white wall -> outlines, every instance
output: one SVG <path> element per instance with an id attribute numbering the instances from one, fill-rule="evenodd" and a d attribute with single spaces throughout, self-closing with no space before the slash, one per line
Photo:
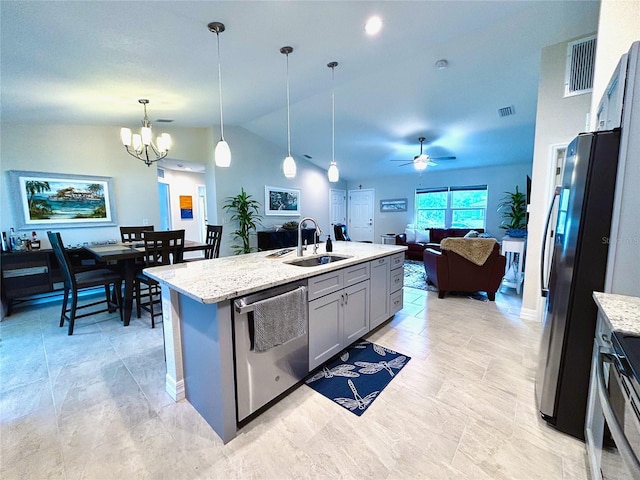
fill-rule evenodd
<path id="1" fill-rule="evenodd" d="M 597 108 L 601 98 L 621 55 L 627 52 L 631 44 L 635 41 L 640 40 L 640 1 L 636 0 L 629 1 L 623 0 L 602 0 L 600 10 L 593 93 L 591 105 L 591 126 L 591 130 L 595 130 L 595 123 Z"/>
<path id="2" fill-rule="evenodd" d="M 541 65 L 536 122 L 532 184 L 532 198 L 529 214 L 526 261 L 522 308 L 526 315 L 533 316 L 538 307 L 540 295 L 540 273 L 539 268 L 542 237 L 549 203 L 551 186 L 548 182 L 555 166 L 552 153 L 553 145 L 567 144 L 579 133 L 587 130 L 587 116 L 590 110 L 591 93 L 564 98 L 564 87 L 567 47 L 568 43 L 574 39 L 544 48 L 541 55 Z"/>
<path id="3" fill-rule="evenodd" d="M 305 216 L 310 216 L 317 220 L 325 235 L 331 233 L 329 219 L 329 188 L 346 188 L 346 183 L 342 181 L 332 184 L 328 182 L 326 171 L 307 161 L 294 155 L 297 166 L 297 176 L 292 179 L 285 178 L 280 167 L 287 151 L 240 127 L 225 127 L 225 139 L 229 144 L 232 155 L 231 167 L 225 168 L 214 167 L 212 157 L 206 166 L 207 193 L 214 188 L 216 192 L 216 200 L 213 206 L 208 193 L 208 212 L 214 212 L 213 208 L 217 208 L 217 223 L 223 225 L 223 237 L 220 256 L 232 255 L 231 245 L 240 243 L 232 239 L 232 233 L 238 225 L 229 221 L 230 214 L 222 209 L 227 197 L 239 194 L 242 188 L 261 204 L 260 213 L 264 217 L 259 230 L 271 228 L 275 225 L 294 220 L 298 221 Z M 264 216 L 264 198 L 265 185 L 297 189 L 301 190 L 301 216 Z M 251 246 L 257 247 L 255 235 Z"/>
<path id="4" fill-rule="evenodd" d="M 199 224 L 199 218 L 200 210 L 198 202 L 198 185 L 205 185 L 205 179 L 204 174 L 184 171 L 169 170 L 165 169 L 163 181 L 170 184 L 169 189 L 171 209 L 171 221 L 172 229 L 185 229 L 185 239 L 199 241 L 200 239 L 201 227 Z M 190 196 L 192 200 L 193 212 L 193 219 L 182 219 L 180 208 L 180 196 Z"/>
<path id="5" fill-rule="evenodd" d="M 123 225 L 140 225 L 146 218 L 150 224 L 160 225 L 156 166 L 148 167 L 125 152 L 119 138 L 119 127 L 72 125 L 49 126 L 8 124 L 4 123 L 0 128 L 2 171 L 0 202 L 0 230 L 8 232 L 11 227 L 16 225 L 15 215 L 16 209 L 8 183 L 8 170 L 21 170 L 57 173 L 94 175 L 112 177 L 114 186 L 116 215 L 117 223 Z M 174 143 L 171 153 L 173 158 L 196 162 L 205 163 L 208 153 L 206 149 L 206 129 L 162 128 L 171 134 Z M 119 239 L 118 226 L 111 227 L 69 228 L 61 229 L 63 240 L 68 244 Z M 39 237 L 45 240 L 47 227 L 37 231 Z M 43 247 L 49 246 L 45 241 Z"/>
<path id="6" fill-rule="evenodd" d="M 415 192 L 416 188 L 473 185 L 488 184 L 488 199 L 486 223 L 486 231 L 500 239 L 505 233 L 499 226 L 502 220 L 497 211 L 497 206 L 506 191 L 514 191 L 516 184 L 521 192 L 526 193 L 526 177 L 531 174 L 531 162 L 524 163 L 502 166 L 438 171 L 437 169 L 429 169 L 421 175 L 417 173 L 404 176 L 392 176 L 379 179 L 370 179 L 348 182 L 348 190 L 354 190 L 360 188 L 375 188 L 374 223 L 374 238 L 376 242 L 380 242 L 380 235 L 390 233 L 402 233 L 408 223 L 414 223 L 414 210 Z M 379 212 L 380 199 L 407 198 L 408 203 L 407 212 Z"/>

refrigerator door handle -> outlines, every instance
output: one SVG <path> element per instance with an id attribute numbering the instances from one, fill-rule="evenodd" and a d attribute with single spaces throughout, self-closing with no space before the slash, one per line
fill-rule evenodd
<path id="1" fill-rule="evenodd" d="M 544 266 L 546 255 L 546 249 L 547 237 L 549 226 L 553 211 L 556 200 L 559 196 L 561 191 L 561 186 L 557 185 L 555 188 L 554 193 L 551 204 L 548 211 L 545 226 L 542 242 L 541 256 L 540 263 L 540 276 L 541 294 L 543 297 L 547 297 L 549 290 L 548 285 L 545 285 L 544 272 Z"/>

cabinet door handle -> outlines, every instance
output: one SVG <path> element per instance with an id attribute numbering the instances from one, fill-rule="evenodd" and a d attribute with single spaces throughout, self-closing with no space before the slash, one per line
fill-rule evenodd
<path id="1" fill-rule="evenodd" d="M 384 259 L 380 259 L 378 260 L 379 264 L 383 264 L 384 263 Z"/>
<path id="2" fill-rule="evenodd" d="M 344 305 L 345 303 L 345 298 L 344 294 L 341 294 L 341 300 L 340 305 Z"/>
<path id="3" fill-rule="evenodd" d="M 343 303 L 348 304 L 348 293 L 345 292 L 345 302 Z"/>

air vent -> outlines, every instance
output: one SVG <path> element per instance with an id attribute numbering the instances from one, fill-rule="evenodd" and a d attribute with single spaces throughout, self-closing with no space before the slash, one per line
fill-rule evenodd
<path id="1" fill-rule="evenodd" d="M 500 117 L 505 117 L 510 116 L 515 114 L 515 109 L 513 105 L 509 106 L 498 109 L 498 113 Z"/>
<path id="2" fill-rule="evenodd" d="M 567 50 L 567 59 L 565 75 L 565 97 L 583 94 L 592 92 L 593 83 L 596 42 L 596 36 L 591 36 L 574 42 L 569 42 Z"/>
<path id="3" fill-rule="evenodd" d="M 173 119 L 158 119 L 154 121 L 158 123 L 170 123 L 174 121 Z"/>
<path id="4" fill-rule="evenodd" d="M 164 169 L 158 168 L 157 169 L 157 174 L 158 178 L 164 178 L 165 174 Z"/>

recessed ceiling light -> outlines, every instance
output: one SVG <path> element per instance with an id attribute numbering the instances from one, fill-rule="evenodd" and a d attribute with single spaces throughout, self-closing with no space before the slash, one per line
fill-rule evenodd
<path id="1" fill-rule="evenodd" d="M 382 21 L 380 17 L 376 16 L 371 16 L 367 21 L 365 25 L 365 32 L 369 35 L 376 35 L 381 30 L 382 26 Z"/>
<path id="2" fill-rule="evenodd" d="M 435 67 L 437 70 L 441 70 L 447 68 L 448 64 L 448 62 L 446 59 L 442 59 L 435 62 Z"/>

